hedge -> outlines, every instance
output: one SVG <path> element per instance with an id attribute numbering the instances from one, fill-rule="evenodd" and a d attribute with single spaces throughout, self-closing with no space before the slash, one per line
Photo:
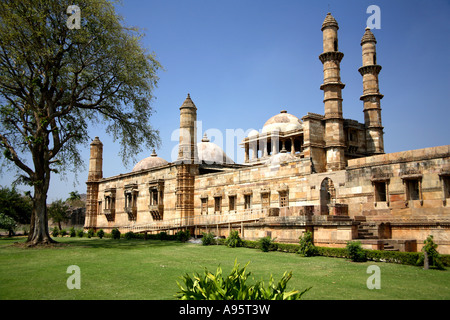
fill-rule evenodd
<path id="1" fill-rule="evenodd" d="M 423 254 L 422 252 L 407 252 L 393 251 L 375 250 L 363 249 L 368 261 L 385 262 L 394 263 L 417 266 L 417 262 Z M 317 256 L 344 258 L 350 259 L 346 248 L 317 247 Z M 300 247 L 300 244 L 276 243 L 272 243 L 271 251 L 277 251 L 291 253 L 297 253 Z M 260 246 L 259 241 L 243 240 L 243 247 L 259 249 Z M 440 257 L 445 266 L 450 266 L 450 255 L 441 254 Z M 218 241 L 217 244 L 225 244 L 221 241 Z"/>
<path id="2" fill-rule="evenodd" d="M 393 251 L 375 250 L 363 249 L 368 261 L 385 262 L 417 266 L 418 259 L 423 256 L 423 252 L 407 252 Z M 350 259 L 346 248 L 317 247 L 317 256 L 344 258 Z M 164 232 L 156 234 L 130 233 L 127 238 L 161 240 L 177 240 L 177 235 L 169 235 Z M 272 242 L 269 251 L 277 251 L 291 253 L 297 253 L 300 247 L 300 244 L 280 243 Z M 242 240 L 242 247 L 257 249 L 260 249 L 260 241 Z M 440 257 L 445 267 L 450 267 L 450 255 L 446 254 L 441 254 Z M 216 245 L 225 245 L 225 238 L 216 238 Z"/>

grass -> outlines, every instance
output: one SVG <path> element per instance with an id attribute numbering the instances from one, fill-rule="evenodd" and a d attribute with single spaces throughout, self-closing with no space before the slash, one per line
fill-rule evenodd
<path id="1" fill-rule="evenodd" d="M 12 243 L 25 240 L 0 238 L 0 299 L 91 300 L 105 300 L 124 299 L 166 300 L 173 299 L 178 289 L 176 282 L 185 273 L 191 274 L 195 272 L 202 273 L 205 267 L 214 272 L 219 264 L 227 275 L 232 268 L 236 258 L 242 267 L 247 261 L 251 261 L 248 270 L 252 272 L 257 280 L 263 279 L 267 282 L 271 273 L 277 282 L 285 271 L 293 270 L 293 276 L 288 285 L 288 289 L 303 289 L 312 286 L 311 290 L 304 295 L 303 299 L 376 299 L 381 300 L 450 299 L 450 271 L 424 270 L 419 267 L 375 262 L 355 263 L 345 259 L 318 257 L 301 257 L 295 254 L 276 252 L 265 253 L 255 249 L 241 248 L 229 248 L 225 246 L 208 246 L 170 241 L 81 238 L 56 238 L 64 245 L 53 248 L 23 248 Z M 70 275 L 66 271 L 69 265 L 78 265 L 81 271 L 81 290 L 69 290 L 65 284 Z M 379 265 L 381 272 L 381 289 L 368 290 L 366 283 L 369 276 L 366 272 L 369 265 Z"/>

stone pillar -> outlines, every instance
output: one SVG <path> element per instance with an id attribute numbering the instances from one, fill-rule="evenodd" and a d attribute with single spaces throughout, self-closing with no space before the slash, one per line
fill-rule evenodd
<path id="1" fill-rule="evenodd" d="M 291 154 L 294 155 L 295 155 L 296 150 L 295 149 L 295 139 L 292 137 L 290 138 L 291 142 Z"/>
<path id="2" fill-rule="evenodd" d="M 247 163 L 249 162 L 249 144 L 247 143 L 245 143 L 245 158 L 244 162 Z"/>

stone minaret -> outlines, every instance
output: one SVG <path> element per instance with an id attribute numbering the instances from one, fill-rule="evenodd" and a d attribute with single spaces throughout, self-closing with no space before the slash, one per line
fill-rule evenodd
<path id="1" fill-rule="evenodd" d="M 342 95 L 341 90 L 346 86 L 341 82 L 340 75 L 340 63 L 344 55 L 343 53 L 338 51 L 338 39 L 337 32 L 339 28 L 337 23 L 331 13 L 328 13 L 322 25 L 323 39 L 323 52 L 319 57 L 323 65 L 324 81 L 320 88 L 324 93 L 324 104 L 325 112 L 324 116 L 325 126 L 325 132 L 324 137 L 326 153 L 326 171 L 332 171 L 344 169 L 346 165 L 345 156 L 345 147 L 344 124 L 342 109 Z"/>
<path id="2" fill-rule="evenodd" d="M 369 27 L 366 29 L 361 41 L 362 51 L 362 58 L 363 66 L 358 69 L 363 78 L 363 94 L 360 98 L 364 104 L 364 117 L 366 129 L 366 142 L 368 154 L 380 154 L 384 153 L 383 126 L 382 127 L 380 101 L 384 96 L 379 92 L 378 75 L 381 70 L 381 66 L 377 64 L 376 57 L 376 44 L 377 42 Z"/>
<path id="3" fill-rule="evenodd" d="M 177 162 L 177 185 L 176 189 L 177 201 L 176 208 L 178 217 L 184 219 L 194 216 L 194 179 L 198 169 L 198 157 L 196 139 L 197 132 L 196 131 L 197 109 L 189 94 L 180 108 L 180 130 L 179 149 Z"/>
<path id="4" fill-rule="evenodd" d="M 90 153 L 89 168 L 87 184 L 87 197 L 86 208 L 85 229 L 96 228 L 97 221 L 98 207 L 98 187 L 100 179 L 102 179 L 102 163 L 103 143 L 96 136 L 90 145 Z"/>
<path id="5" fill-rule="evenodd" d="M 189 93 L 187 97 L 180 108 L 180 131 L 179 146 L 178 157 L 177 161 L 182 162 L 188 164 L 196 163 L 198 161 L 198 157 L 196 139 L 197 132 L 196 131 L 197 109 L 190 97 Z"/>

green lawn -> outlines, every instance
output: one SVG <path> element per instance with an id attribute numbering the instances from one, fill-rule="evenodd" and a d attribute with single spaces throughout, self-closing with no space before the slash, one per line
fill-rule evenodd
<path id="1" fill-rule="evenodd" d="M 173 299 L 178 289 L 176 282 L 183 273 L 202 272 L 205 266 L 211 271 L 215 271 L 218 265 L 222 266 L 225 276 L 232 269 L 235 258 L 243 266 L 247 261 L 251 261 L 247 270 L 251 271 L 258 280 L 262 278 L 267 281 L 271 272 L 277 282 L 285 271 L 293 271 L 293 276 L 289 283 L 288 289 L 303 289 L 312 286 L 311 290 L 304 295 L 305 299 L 450 299 L 450 271 L 424 270 L 420 267 L 374 262 L 354 263 L 344 259 L 320 257 L 305 258 L 293 253 L 272 252 L 264 253 L 256 249 L 240 248 L 229 248 L 225 246 L 208 246 L 170 241 L 140 240 L 119 240 L 90 238 L 57 238 L 58 241 L 67 245 L 55 248 L 44 248 L 34 249 L 11 246 L 15 242 L 24 240 L 0 238 L 0 299 L 98 299 L 141 299 L 160 300 Z M 381 271 L 381 289 L 369 290 L 365 284 L 370 274 L 366 273 L 368 266 L 377 264 Z M 66 273 L 69 265 L 78 265 L 81 272 L 81 289 L 69 290 L 65 284 L 70 274 Z"/>

